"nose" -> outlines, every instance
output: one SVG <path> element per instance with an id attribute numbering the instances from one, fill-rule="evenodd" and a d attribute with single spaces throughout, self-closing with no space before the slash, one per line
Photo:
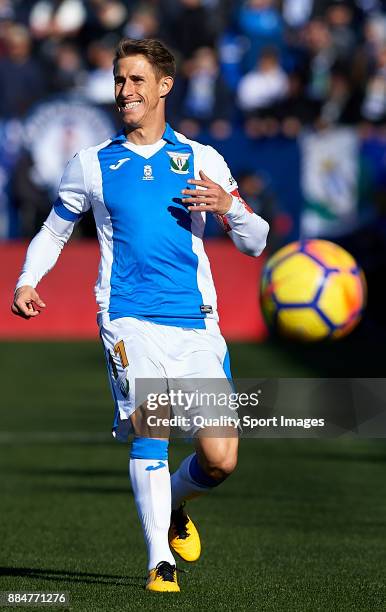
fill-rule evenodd
<path id="1" fill-rule="evenodd" d="M 125 98 L 129 98 L 133 96 L 135 93 L 135 88 L 134 84 L 130 79 L 126 79 L 121 91 L 121 96 Z"/>

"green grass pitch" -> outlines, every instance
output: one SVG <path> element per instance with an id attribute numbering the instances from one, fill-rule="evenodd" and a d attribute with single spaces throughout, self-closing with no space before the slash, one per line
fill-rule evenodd
<path id="1" fill-rule="evenodd" d="M 0 463 L 0 590 L 70 592 L 71 610 L 82 612 L 141 610 L 226 611 L 246 610 L 296 612 L 378 611 L 386 609 L 386 575 L 385 552 L 386 528 L 386 449 L 382 441 L 334 440 L 243 440 L 237 473 L 210 495 L 189 503 L 190 513 L 199 526 L 203 542 L 203 556 L 194 566 L 179 562 L 181 594 L 150 594 L 143 591 L 146 563 L 144 546 L 127 477 L 127 448 L 109 439 L 112 410 L 102 352 L 98 343 L 3 343 L 0 347 L 1 392 Z M 260 345 L 231 345 L 234 376 L 313 375 L 320 369 L 316 358 L 303 360 L 271 343 Z M 170 462 L 173 469 L 190 450 L 190 445 L 182 441 L 171 443 Z"/>

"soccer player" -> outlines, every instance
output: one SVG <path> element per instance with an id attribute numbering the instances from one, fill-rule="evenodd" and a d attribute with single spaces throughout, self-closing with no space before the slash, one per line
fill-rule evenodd
<path id="1" fill-rule="evenodd" d="M 231 378 L 226 344 L 219 331 L 215 291 L 202 240 L 206 213 L 215 214 L 239 250 L 256 258 L 264 249 L 269 225 L 248 207 L 239 196 L 235 182 L 223 158 L 212 148 L 187 139 L 165 123 L 165 100 L 173 85 L 176 61 L 160 41 L 123 39 L 118 45 L 114 62 L 115 99 L 124 127 L 117 135 L 99 145 L 81 151 L 69 162 L 60 184 L 59 195 L 43 227 L 30 243 L 21 275 L 16 286 L 12 311 L 26 320 L 38 316 L 46 306 L 35 289 L 40 280 L 55 264 L 77 221 L 91 207 L 94 214 L 101 254 L 96 293 L 99 308 L 98 319 L 116 408 L 113 431 L 117 439 L 127 441 L 128 430 L 135 434 L 131 446 L 129 470 L 133 492 L 147 547 L 149 572 L 146 587 L 150 591 L 179 592 L 173 551 L 187 561 L 197 561 L 201 550 L 200 539 L 196 528 L 184 509 L 185 500 L 210 491 L 230 476 L 237 463 L 238 437 L 225 429 L 219 436 L 205 435 L 205 430 L 195 435 L 195 452 L 186 458 L 171 478 L 168 471 L 168 437 L 146 435 L 135 407 L 135 381 L 139 379 Z"/>

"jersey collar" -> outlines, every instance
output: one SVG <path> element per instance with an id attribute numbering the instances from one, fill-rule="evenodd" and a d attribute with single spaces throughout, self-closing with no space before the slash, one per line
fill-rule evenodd
<path id="1" fill-rule="evenodd" d="M 174 145 L 178 142 L 177 141 L 174 131 L 168 123 L 166 123 L 165 131 L 164 132 L 162 138 L 167 142 Z M 111 143 L 124 143 L 126 140 L 126 136 L 123 127 L 112 139 Z"/>
<path id="2" fill-rule="evenodd" d="M 168 123 L 166 123 L 166 125 L 164 133 L 162 138 L 168 142 L 169 143 L 174 145 L 177 144 L 177 139 L 174 131 Z"/>

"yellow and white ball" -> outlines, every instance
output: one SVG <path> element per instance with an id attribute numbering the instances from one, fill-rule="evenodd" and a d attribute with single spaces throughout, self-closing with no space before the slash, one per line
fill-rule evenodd
<path id="1" fill-rule="evenodd" d="M 364 275 L 355 260 L 345 249 L 329 241 L 312 239 L 292 243 L 279 250 L 268 260 L 263 270 L 260 296 L 263 313 L 268 324 L 284 336 L 303 341 L 316 341 L 328 338 L 336 339 L 346 335 L 356 326 L 360 319 L 366 303 L 366 283 Z"/>

